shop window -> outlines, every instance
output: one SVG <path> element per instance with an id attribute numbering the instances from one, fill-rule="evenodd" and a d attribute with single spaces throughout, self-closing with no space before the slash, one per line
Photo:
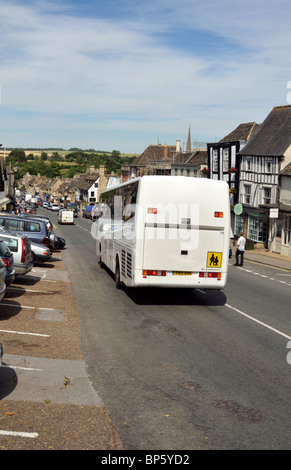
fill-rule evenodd
<path id="1" fill-rule="evenodd" d="M 256 242 L 260 242 L 262 243 L 267 241 L 267 220 L 262 218 L 253 216 L 249 216 L 248 219 L 248 233 L 247 237 L 251 240 Z"/>

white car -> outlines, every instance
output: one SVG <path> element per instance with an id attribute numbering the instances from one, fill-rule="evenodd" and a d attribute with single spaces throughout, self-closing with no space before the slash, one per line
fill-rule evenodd
<path id="1" fill-rule="evenodd" d="M 57 204 L 52 204 L 51 207 L 51 211 L 59 211 L 59 205 Z"/>

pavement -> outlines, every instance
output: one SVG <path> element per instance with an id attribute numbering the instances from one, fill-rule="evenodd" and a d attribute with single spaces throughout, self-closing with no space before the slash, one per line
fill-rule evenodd
<path id="1" fill-rule="evenodd" d="M 274 267 L 281 269 L 284 269 L 291 272 L 291 257 L 271 252 L 270 252 L 261 248 L 260 249 L 248 250 L 245 251 L 244 260 L 255 262 Z M 235 259 L 235 249 L 233 249 L 232 258 Z"/>

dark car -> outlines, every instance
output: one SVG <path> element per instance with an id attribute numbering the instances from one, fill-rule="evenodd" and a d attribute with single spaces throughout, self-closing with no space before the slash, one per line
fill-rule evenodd
<path id="1" fill-rule="evenodd" d="M 5 229 L 14 234 L 20 234 L 25 235 L 34 243 L 42 244 L 50 246 L 50 230 L 49 230 L 46 222 L 42 220 L 36 220 L 35 218 L 27 216 L 6 215 L 0 214 L 0 226 L 3 226 Z"/>
<path id="2" fill-rule="evenodd" d="M 14 259 L 12 253 L 3 240 L 0 240 L 0 256 L 5 265 L 6 269 L 5 282 L 6 286 L 10 285 L 14 280 L 15 278 Z"/>
<path id="3" fill-rule="evenodd" d="M 1 343 L 0 342 L 0 366 L 2 366 L 3 360 L 3 354 L 4 356 L 3 347 Z"/>
<path id="4" fill-rule="evenodd" d="M 90 205 L 86 205 L 83 211 L 83 217 L 86 218 L 91 218 L 91 212 L 93 208 L 96 205 L 94 204 Z"/>

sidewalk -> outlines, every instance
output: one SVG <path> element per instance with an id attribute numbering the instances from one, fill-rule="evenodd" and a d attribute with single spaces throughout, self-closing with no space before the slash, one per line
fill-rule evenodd
<path id="1" fill-rule="evenodd" d="M 244 259 L 247 260 L 283 269 L 285 269 L 291 272 L 291 257 L 286 256 L 262 250 L 262 249 L 246 250 L 245 252 Z M 233 250 L 232 258 L 235 259 L 235 250 Z"/>

